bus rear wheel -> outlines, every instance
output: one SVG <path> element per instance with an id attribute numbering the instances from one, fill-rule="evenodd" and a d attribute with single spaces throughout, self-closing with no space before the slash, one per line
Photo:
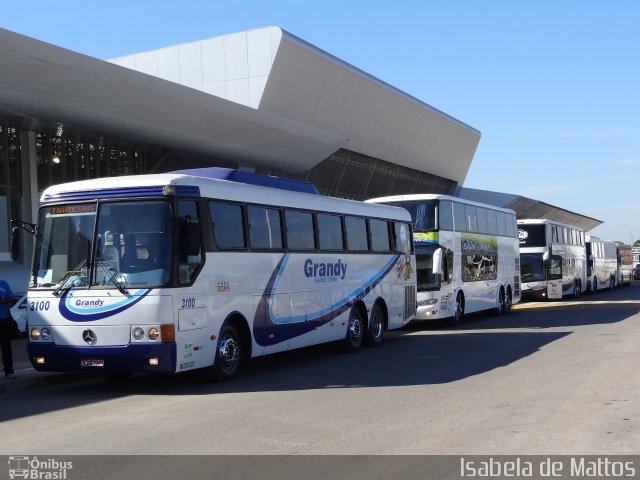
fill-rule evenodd
<path id="1" fill-rule="evenodd" d="M 242 360 L 242 341 L 237 329 L 234 325 L 228 323 L 222 328 L 217 345 L 215 359 L 213 367 L 215 376 L 219 381 L 224 381 L 235 377 L 240 369 Z"/>
<path id="2" fill-rule="evenodd" d="M 367 346 L 376 346 L 382 343 L 384 332 L 384 314 L 381 308 L 378 304 L 375 304 L 372 309 L 370 319 L 370 324 L 367 330 L 364 341 Z"/>
<path id="3" fill-rule="evenodd" d="M 343 342 L 344 349 L 348 352 L 355 352 L 360 349 L 363 343 L 364 322 L 362 314 L 359 308 L 355 307 L 351 310 L 348 322 L 346 336 Z"/>

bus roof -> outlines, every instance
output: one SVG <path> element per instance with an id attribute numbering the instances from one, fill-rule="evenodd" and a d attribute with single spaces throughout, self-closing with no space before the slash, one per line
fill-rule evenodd
<path id="1" fill-rule="evenodd" d="M 371 203 L 378 203 L 382 204 L 384 203 L 417 201 L 424 200 L 447 200 L 467 205 L 482 207 L 515 215 L 515 211 L 511 209 L 500 207 L 494 205 L 477 202 L 458 197 L 441 194 L 407 194 L 405 195 L 397 195 L 368 199 L 364 202 Z"/>
<path id="2" fill-rule="evenodd" d="M 546 219 L 518 219 L 517 222 L 518 225 L 538 225 L 551 224 L 583 231 L 583 228 L 573 225 L 569 224 L 565 224 L 554 220 Z"/>
<path id="3" fill-rule="evenodd" d="M 93 179 L 51 186 L 44 191 L 41 197 L 42 204 L 110 199 L 156 197 L 175 193 L 187 196 L 198 196 L 221 199 L 241 203 L 250 203 L 334 212 L 410 221 L 409 211 L 395 206 L 368 204 L 358 201 L 325 196 L 317 194 L 263 186 L 173 172 L 173 173 L 138 175 Z"/>

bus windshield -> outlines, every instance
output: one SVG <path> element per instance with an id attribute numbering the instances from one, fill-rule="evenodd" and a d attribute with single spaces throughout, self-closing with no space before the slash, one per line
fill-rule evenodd
<path id="1" fill-rule="evenodd" d="M 543 259 L 543 253 L 524 253 L 520 254 L 521 280 L 525 282 L 545 281 L 545 275 Z"/>
<path id="2" fill-rule="evenodd" d="M 148 285 L 161 285 L 169 282 L 171 267 L 171 216 L 169 202 L 161 200 L 153 201 L 128 201 L 104 203 L 72 204 L 43 207 L 40 211 L 39 228 L 36 243 L 32 277 L 32 287 L 76 288 L 94 286 L 109 286 L 121 289 L 125 286 Z"/>
<path id="3" fill-rule="evenodd" d="M 400 207 L 408 210 L 411 216 L 414 231 L 432 231 L 438 228 L 436 221 L 436 210 L 437 200 L 425 200 L 421 201 L 391 202 L 387 204 Z"/>

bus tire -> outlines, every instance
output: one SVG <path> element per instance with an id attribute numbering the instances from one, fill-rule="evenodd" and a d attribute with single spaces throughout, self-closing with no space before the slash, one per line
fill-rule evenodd
<path id="1" fill-rule="evenodd" d="M 593 276 L 591 288 L 591 293 L 594 293 L 594 295 L 597 291 L 597 278 Z"/>
<path id="2" fill-rule="evenodd" d="M 462 292 L 457 292 L 454 308 L 454 313 L 452 318 L 452 322 L 454 325 L 458 325 L 462 323 L 462 321 L 464 314 L 464 296 Z"/>
<path id="3" fill-rule="evenodd" d="M 505 292 L 503 287 L 502 286 L 499 288 L 495 311 L 497 316 L 500 316 L 506 313 L 506 307 Z"/>
<path id="4" fill-rule="evenodd" d="M 358 307 L 354 306 L 351 310 L 349 317 L 345 339 L 343 341 L 343 347 L 346 352 L 356 352 L 362 347 L 363 341 L 364 326 L 365 326 L 362 313 Z"/>
<path id="5" fill-rule="evenodd" d="M 580 297 L 581 291 L 581 285 L 579 280 L 575 280 L 574 283 L 574 298 L 576 298 Z"/>
<path id="6" fill-rule="evenodd" d="M 505 307 L 505 313 L 509 313 L 511 311 L 513 304 L 513 300 L 512 291 L 510 286 L 508 286 L 507 289 Z"/>
<path id="7" fill-rule="evenodd" d="M 231 323 L 226 323 L 221 330 L 216 349 L 215 359 L 213 367 L 215 378 L 219 381 L 225 381 L 235 377 L 240 369 L 243 357 L 242 344 L 242 340 L 236 327 Z"/>
<path id="8" fill-rule="evenodd" d="M 385 324 L 384 312 L 377 302 L 373 307 L 371 311 L 369 328 L 367 329 L 364 340 L 366 346 L 377 346 L 381 344 L 383 339 Z"/>

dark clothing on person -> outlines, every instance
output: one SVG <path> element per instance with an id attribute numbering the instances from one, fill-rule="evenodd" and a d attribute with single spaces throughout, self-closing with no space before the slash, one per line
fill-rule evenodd
<path id="1" fill-rule="evenodd" d="M 11 316 L 9 308 L 11 302 L 13 302 L 13 293 L 10 287 L 6 281 L 0 279 L 0 348 L 2 355 L 2 360 L 5 374 L 5 378 L 14 378 L 12 350 L 11 341 L 14 334 L 14 330 Z"/>

